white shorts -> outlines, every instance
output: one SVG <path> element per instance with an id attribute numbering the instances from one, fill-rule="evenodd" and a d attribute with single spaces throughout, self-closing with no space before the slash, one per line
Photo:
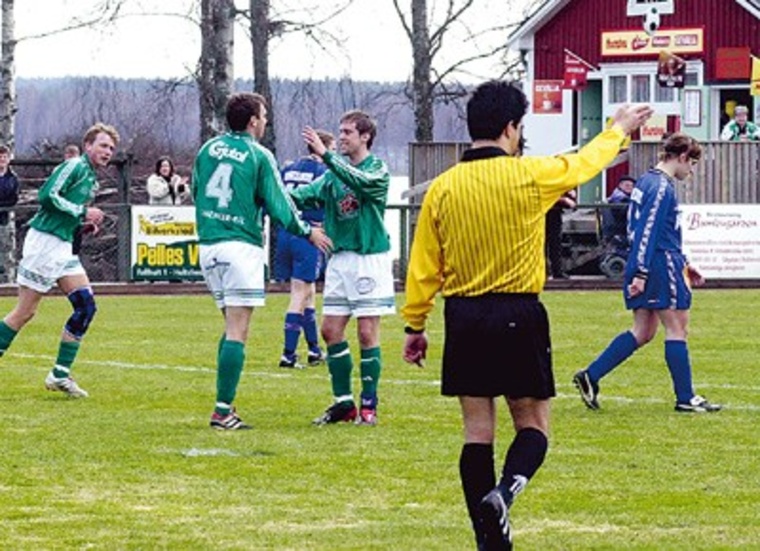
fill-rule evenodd
<path id="1" fill-rule="evenodd" d="M 87 275 L 78 257 L 72 253 L 72 243 L 61 239 L 57 236 L 30 228 L 27 233 L 24 241 L 21 260 L 19 264 L 17 276 L 17 283 L 41 293 L 47 293 L 56 283 L 60 279 L 67 276 Z"/>
<path id="2" fill-rule="evenodd" d="M 327 265 L 323 295 L 323 315 L 366 317 L 390 315 L 396 314 L 391 252 L 366 255 L 361 255 L 353 252 L 341 251 L 332 256 Z"/>
<path id="3" fill-rule="evenodd" d="M 208 245 L 200 244 L 200 266 L 206 283 L 213 296 L 215 303 L 220 309 L 229 306 L 244 306 L 248 307 L 263 306 L 265 302 L 264 276 L 265 256 L 263 248 L 239 241 L 229 241 Z"/>

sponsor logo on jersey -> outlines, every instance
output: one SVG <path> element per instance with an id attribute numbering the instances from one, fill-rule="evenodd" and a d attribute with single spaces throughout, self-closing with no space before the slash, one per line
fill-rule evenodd
<path id="1" fill-rule="evenodd" d="M 224 159 L 231 159 L 240 162 L 244 162 L 247 158 L 249 154 L 249 151 L 241 151 L 230 147 L 226 144 L 220 141 L 214 143 L 209 147 L 208 154 L 213 158 L 221 160 Z"/>

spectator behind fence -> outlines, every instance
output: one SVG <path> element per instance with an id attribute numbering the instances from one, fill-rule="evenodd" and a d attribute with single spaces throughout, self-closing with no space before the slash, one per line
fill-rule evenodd
<path id="1" fill-rule="evenodd" d="M 576 206 L 576 200 L 577 194 L 575 190 L 570 190 L 564 194 L 552 207 L 547 213 L 545 219 L 545 250 L 550 271 L 550 277 L 553 279 L 567 279 L 568 275 L 564 272 L 562 264 L 562 236 L 563 214 L 563 209 L 574 209 Z"/>
<path id="2" fill-rule="evenodd" d="M 631 199 L 631 194 L 636 182 L 635 178 L 629 175 L 624 175 L 619 180 L 617 186 L 607 199 L 607 203 L 612 207 L 603 210 L 602 219 L 602 235 L 605 243 L 623 244 L 627 242 L 626 230 L 627 224 L 627 208 L 623 208 L 623 205 L 627 206 Z"/>
<path id="3" fill-rule="evenodd" d="M 11 207 L 17 205 L 19 194 L 19 184 L 16 174 L 10 169 L 11 151 L 6 145 L 0 145 L 0 207 Z M 9 217 L 8 212 L 0 212 L 0 225 L 7 225 L 9 221 Z"/>
<path id="4" fill-rule="evenodd" d="M 147 182 L 147 189 L 150 205 L 178 205 L 182 204 L 185 198 L 189 197 L 188 177 L 182 177 L 175 173 L 174 165 L 171 159 L 167 156 L 162 156 L 157 161 L 155 167 L 155 172 L 148 177 Z"/>
<path id="5" fill-rule="evenodd" d="M 749 111 L 747 106 L 741 105 L 737 105 L 734 110 L 734 119 L 728 122 L 724 127 L 720 135 L 721 140 L 726 141 L 760 141 L 760 127 L 754 123 L 748 120 L 748 115 Z"/>
<path id="6" fill-rule="evenodd" d="M 64 149 L 63 156 L 64 160 L 68 160 L 79 156 L 81 152 L 79 146 L 75 144 L 67 144 Z"/>

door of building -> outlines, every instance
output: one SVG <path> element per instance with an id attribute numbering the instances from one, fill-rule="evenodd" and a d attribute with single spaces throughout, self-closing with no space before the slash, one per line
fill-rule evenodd
<path id="1" fill-rule="evenodd" d="M 579 101 L 580 105 L 578 126 L 579 146 L 584 146 L 603 130 L 602 103 L 602 80 L 589 80 L 587 86 L 579 95 Z M 603 174 L 601 174 L 580 188 L 579 202 L 585 204 L 601 202 L 603 194 Z"/>

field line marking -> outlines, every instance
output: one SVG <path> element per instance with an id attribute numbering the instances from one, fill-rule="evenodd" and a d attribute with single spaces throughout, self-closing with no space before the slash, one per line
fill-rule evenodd
<path id="1" fill-rule="evenodd" d="M 83 360 L 77 360 L 77 363 L 91 365 L 101 365 L 125 369 L 189 372 L 198 372 L 212 374 L 216 374 L 216 369 L 204 367 L 160 364 L 145 364 L 119 361 Z M 321 371 L 317 372 L 320 367 L 303 370 L 275 372 L 249 370 L 245 370 L 242 375 L 267 378 L 287 378 L 295 376 L 324 380 L 327 374 Z M 625 404 L 637 403 L 660 404 L 669 403 L 672 401 L 655 398 L 639 397 L 634 398 L 604 394 L 601 400 Z M 383 379 L 383 384 L 397 385 L 440 386 L 440 380 L 413 380 L 388 378 L 387 374 Z M 729 384 L 717 385 L 701 384 L 700 388 L 732 390 L 736 389 L 760 392 L 760 387 L 749 387 Z M 747 411 L 760 411 L 760 405 L 750 404 L 724 404 L 725 409 Z M 56 357 L 49 355 L 18 353 L 13 353 L 9 355 L 32 359 L 40 359 L 54 361 Z M 579 400 L 578 394 L 558 392 L 555 399 L 568 400 Z M 571 388 L 573 384 L 559 384 L 557 389 Z"/>

